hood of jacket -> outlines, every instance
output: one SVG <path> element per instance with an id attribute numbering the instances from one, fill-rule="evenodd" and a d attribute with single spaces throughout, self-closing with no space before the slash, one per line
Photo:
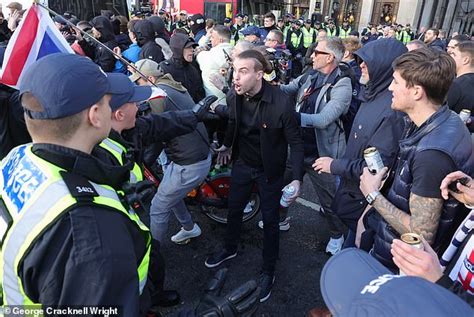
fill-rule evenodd
<path id="1" fill-rule="evenodd" d="M 114 34 L 112 25 L 110 21 L 110 20 L 103 16 L 97 16 L 91 21 L 91 25 L 101 33 L 101 36 L 99 40 L 103 43 L 110 41 L 115 39 L 115 34 Z"/>
<path id="2" fill-rule="evenodd" d="M 157 80 L 156 84 L 159 84 L 168 86 L 177 90 L 181 92 L 185 92 L 188 90 L 179 82 L 175 81 L 171 74 L 165 74 Z"/>
<path id="3" fill-rule="evenodd" d="M 152 41 L 154 41 L 155 37 L 155 32 L 153 26 L 153 25 L 150 21 L 146 20 L 141 20 L 137 22 L 136 22 L 133 28 L 133 30 L 136 35 L 137 39 L 137 43 L 140 47 L 144 45 L 146 43 Z"/>
<path id="4" fill-rule="evenodd" d="M 152 25 L 157 37 L 161 38 L 167 42 L 168 44 L 170 40 L 170 39 L 168 35 L 167 35 L 165 31 L 166 29 L 164 21 L 158 16 L 152 16 L 147 19 L 152 23 Z"/>
<path id="5" fill-rule="evenodd" d="M 367 101 L 371 101 L 381 92 L 387 89 L 391 82 L 393 74 L 392 63 L 397 57 L 407 52 L 407 50 L 403 43 L 395 39 L 379 39 L 368 43 L 354 53 L 354 55 L 361 59 L 367 66 L 369 74 L 369 82 L 364 88 L 361 97 Z"/>
<path id="6" fill-rule="evenodd" d="M 173 59 L 180 61 L 182 63 L 187 63 L 183 58 L 183 51 L 185 47 L 185 45 L 191 41 L 194 42 L 190 37 L 184 34 L 178 33 L 177 33 L 171 37 L 170 42 L 170 48 L 172 52 L 173 56 Z"/>

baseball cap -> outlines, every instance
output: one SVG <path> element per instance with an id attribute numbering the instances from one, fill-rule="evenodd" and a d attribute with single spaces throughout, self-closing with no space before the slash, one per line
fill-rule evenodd
<path id="1" fill-rule="evenodd" d="M 188 15 L 187 11 L 186 10 L 182 10 L 178 13 L 181 15 Z"/>
<path id="2" fill-rule="evenodd" d="M 225 23 L 231 23 L 232 21 L 232 19 L 227 17 L 222 21 Z"/>
<path id="3" fill-rule="evenodd" d="M 158 14 L 161 15 L 163 15 L 167 13 L 166 10 L 162 9 L 160 9 Z"/>
<path id="4" fill-rule="evenodd" d="M 248 26 L 248 27 L 242 30 L 241 33 L 245 36 L 249 35 L 253 35 L 260 36 L 260 31 L 258 27 L 254 26 Z"/>
<path id="5" fill-rule="evenodd" d="M 334 316 L 362 316 L 366 317 L 401 316 L 473 316 L 474 311 L 468 304 L 445 288 L 421 278 L 395 275 L 386 268 L 374 258 L 364 251 L 353 248 L 349 248 L 342 251 L 329 259 L 323 269 L 320 282 L 322 295 L 326 304 Z"/>
<path id="6" fill-rule="evenodd" d="M 128 88 L 117 78 L 117 74 L 106 73 L 96 64 L 89 59 L 75 54 L 63 53 L 56 53 L 45 56 L 33 63 L 25 73 L 21 80 L 20 87 L 20 97 L 27 92 L 31 93 L 39 102 L 45 110 L 40 112 L 27 110 L 28 115 L 34 119 L 54 119 L 66 117 L 76 114 L 90 107 L 96 103 L 106 94 L 121 94 L 127 92 Z M 54 92 L 50 89 L 54 87 Z"/>
<path id="7" fill-rule="evenodd" d="M 311 19 L 306 19 L 305 22 L 307 24 L 311 24 L 312 23 Z"/>
<path id="8" fill-rule="evenodd" d="M 164 74 L 159 65 L 159 64 L 152 60 L 147 59 L 143 59 L 136 62 L 135 66 L 143 75 L 147 76 L 160 77 Z M 137 72 L 128 77 L 132 82 L 136 82 L 142 76 Z"/>
<path id="9" fill-rule="evenodd" d="M 237 13 L 235 16 L 235 18 L 244 18 L 244 15 L 240 13 Z"/>
<path id="10" fill-rule="evenodd" d="M 126 74 L 118 73 L 116 75 L 116 80 L 121 86 L 126 87 L 126 91 L 120 94 L 114 94 L 111 99 L 110 104 L 112 111 L 114 111 L 118 109 L 122 106 L 127 103 L 134 102 L 140 102 L 149 99 L 152 93 L 152 89 L 151 86 L 138 86 L 133 83 Z"/>

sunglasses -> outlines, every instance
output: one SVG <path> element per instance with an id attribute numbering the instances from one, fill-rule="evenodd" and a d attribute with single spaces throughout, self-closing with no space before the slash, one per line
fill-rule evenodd
<path id="1" fill-rule="evenodd" d="M 331 55 L 331 53 L 317 50 L 318 49 L 314 49 L 313 52 L 315 55 L 320 55 L 318 54 L 325 55 Z"/>

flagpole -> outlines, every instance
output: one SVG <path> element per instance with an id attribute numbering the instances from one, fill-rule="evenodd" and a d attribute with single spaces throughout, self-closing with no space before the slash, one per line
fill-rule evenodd
<path id="1" fill-rule="evenodd" d="M 123 63 L 132 68 L 144 79 L 151 83 L 153 86 L 158 87 L 155 83 L 151 81 L 148 77 L 138 70 L 136 66 L 128 61 L 120 55 L 114 52 L 114 51 L 91 35 L 78 28 L 78 27 L 58 13 L 51 9 L 38 2 L 38 0 L 33 0 L 33 4 L 35 4 L 45 9 L 49 12 L 55 16 L 59 16 L 71 27 L 76 31 L 79 31 L 82 35 L 87 37 L 97 44 L 101 46 L 114 55 L 118 59 Z"/>

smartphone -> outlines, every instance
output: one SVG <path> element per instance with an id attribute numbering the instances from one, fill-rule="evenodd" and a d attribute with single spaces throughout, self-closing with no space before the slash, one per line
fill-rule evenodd
<path id="1" fill-rule="evenodd" d="M 471 178 L 466 177 L 462 177 L 462 178 L 456 180 L 452 182 L 448 185 L 448 189 L 453 192 L 456 193 L 460 193 L 460 192 L 457 187 L 457 184 L 460 183 L 465 186 L 469 183 L 470 179 Z"/>

